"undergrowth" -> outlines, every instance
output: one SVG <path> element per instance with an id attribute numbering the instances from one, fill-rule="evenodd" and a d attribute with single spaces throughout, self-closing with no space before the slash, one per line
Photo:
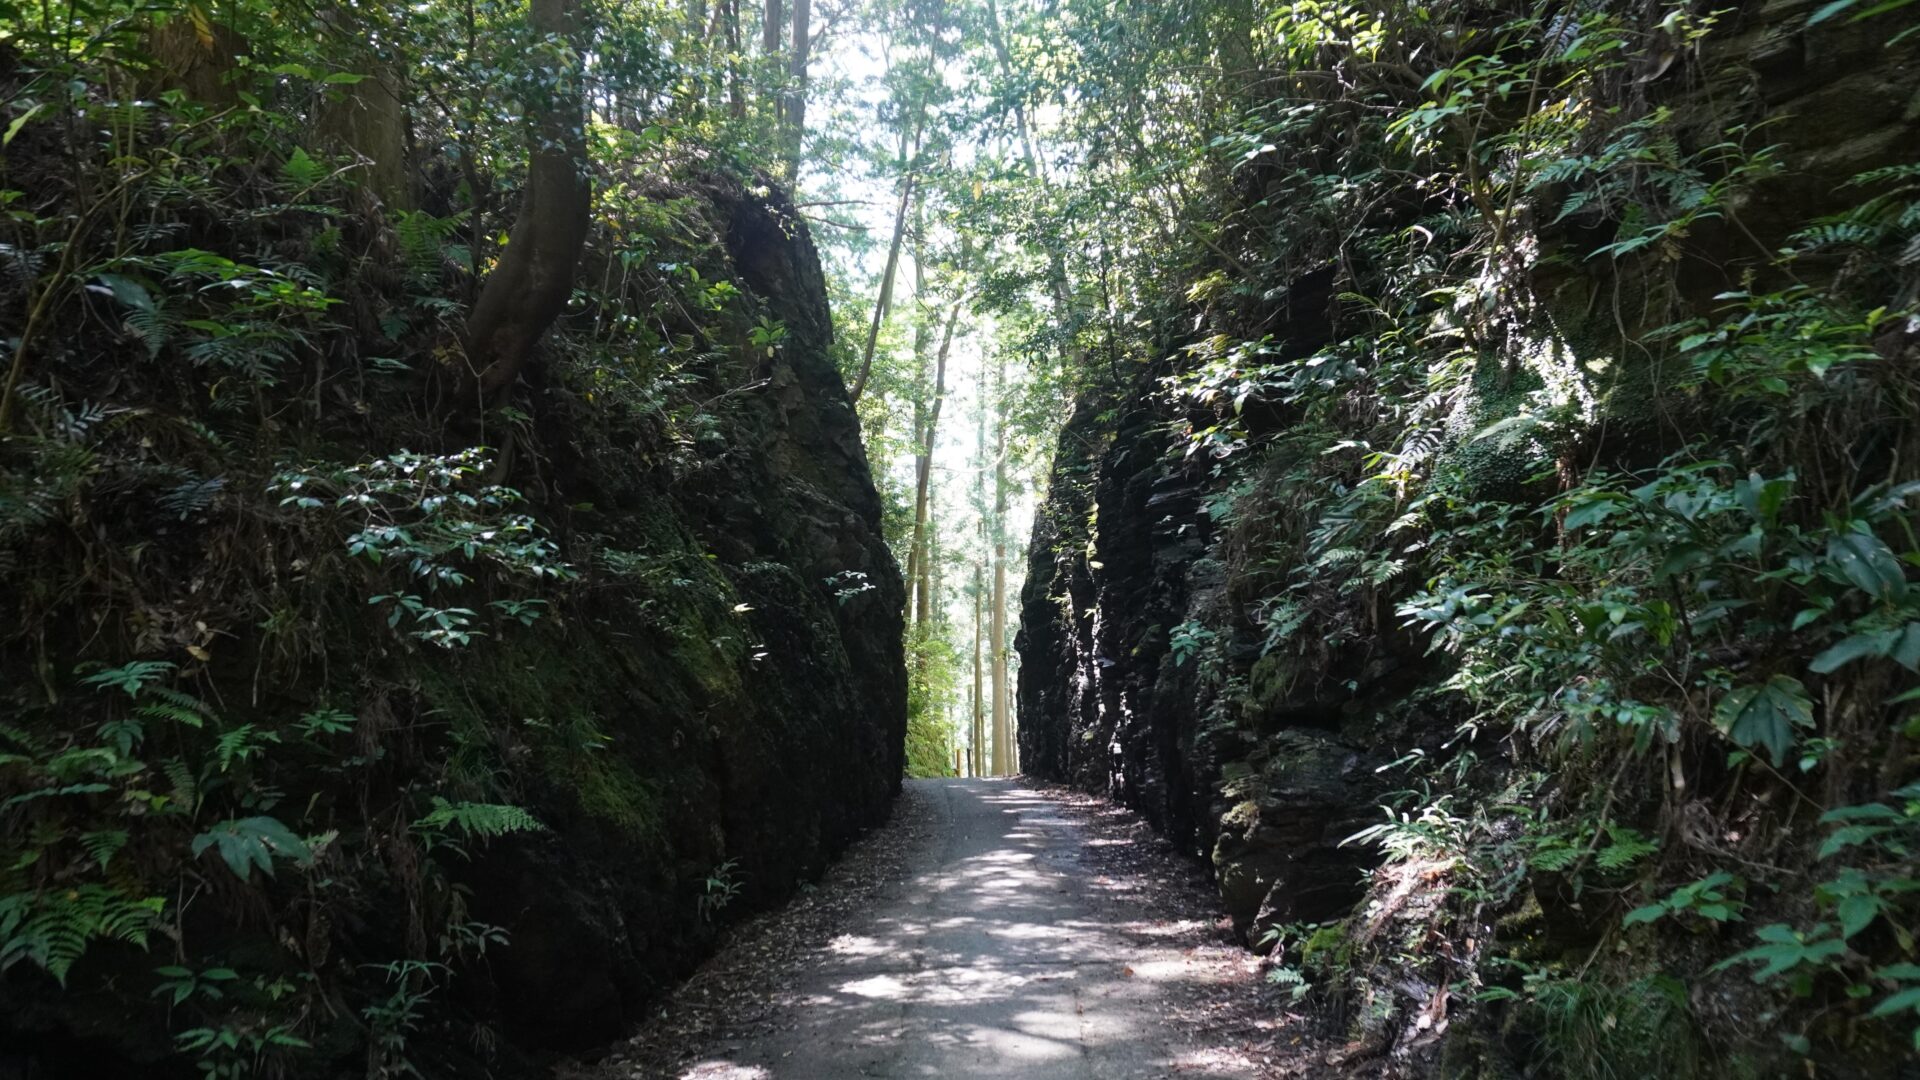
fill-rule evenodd
<path id="1" fill-rule="evenodd" d="M 1384 820 L 1346 839 L 1375 859 L 1366 901 L 1344 922 L 1269 930 L 1278 982 L 1337 1004 L 1360 1052 L 1433 1061 L 1496 1074 L 1500 1058 L 1574 1077 L 1758 1075 L 1824 1060 L 1885 1061 L 1920 1041 L 1920 972 L 1914 951 L 1920 719 L 1920 535 L 1915 532 L 1920 197 L 1913 163 L 1876 163 L 1834 185 L 1827 205 L 1780 214 L 1770 187 L 1800 166 L 1809 132 L 1714 100 L 1701 84 L 1737 11 L 1400 5 L 1381 11 L 1333 3 L 1262 21 L 1267 78 L 1239 100 L 1235 125 L 1187 164 L 1209 182 L 1224 251 L 1255 263 L 1193 275 L 1179 303 L 1198 328 L 1163 366 L 1162 398 L 1188 459 L 1207 473 L 1238 623 L 1194 621 L 1172 630 L 1170 664 L 1191 665 L 1239 702 L 1216 722 L 1259 731 L 1266 709 L 1354 692 L 1370 657 L 1406 657 L 1440 686 L 1426 702 L 1458 726 L 1428 739 L 1378 720 L 1418 746 L 1388 770 Z M 1683 58 L 1666 82 L 1649 90 L 1648 41 Z M 1223 796 L 1239 799 L 1246 769 L 1228 765 Z"/>
<path id="2" fill-rule="evenodd" d="M 286 1075 L 360 1058 L 369 1077 L 462 1073 L 500 1048 L 495 1024 L 450 987 L 487 976 L 486 952 L 510 945 L 507 931 L 474 918 L 462 868 L 494 844 L 539 843 L 552 823 L 529 807 L 534 793 L 651 845 L 660 842 L 657 797 L 635 746 L 612 747 L 605 714 L 438 710 L 422 669 L 460 673 L 451 694 L 512 685 L 502 641 L 554 642 L 573 627 L 619 620 L 641 655 L 717 649 L 720 634 L 747 637 L 732 585 L 691 538 L 661 527 L 646 483 L 594 462 L 600 450 L 687 478 L 712 467 L 695 445 L 740 408 L 725 364 L 758 328 L 756 356 L 773 356 L 785 335 L 731 279 L 701 184 L 740 184 L 736 133 L 633 125 L 597 127 L 595 229 L 580 287 L 539 372 L 540 408 L 511 393 L 477 411 L 448 400 L 459 330 L 522 184 L 518 125 L 481 129 L 474 117 L 514 113 L 536 58 L 505 51 L 495 84 L 442 55 L 472 28 L 373 12 L 358 53 L 271 4 L 222 9 L 113 4 L 86 10 L 0 7 L 0 72 L 12 121 L 0 181 L 0 295 L 13 348 L 0 399 L 0 684 L 0 969 L 23 994 L 102 989 L 165 1003 L 164 1022 L 140 1054 L 193 1062 L 208 1076 Z M 414 188 L 381 190 L 335 122 L 368 80 L 410 60 L 436 104 L 413 133 L 426 159 Z M 212 87 L 170 85 L 166 41 L 204 55 L 237 24 L 253 36 Z M 729 891 L 688 879 L 677 885 L 688 924 L 713 920 Z M 487 8 L 488 31 L 512 41 L 519 15 Z M 624 93 L 631 66 L 599 75 L 598 91 Z"/>

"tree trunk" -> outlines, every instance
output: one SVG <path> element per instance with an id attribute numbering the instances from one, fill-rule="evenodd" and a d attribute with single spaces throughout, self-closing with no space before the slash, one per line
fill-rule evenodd
<path id="1" fill-rule="evenodd" d="M 1024 102 L 1017 96 L 1011 99 L 1024 159 L 1038 180 L 1046 184 L 1047 178 L 1041 167 L 1036 153 Z M 1011 82 L 1015 71 L 1009 49 L 1006 44 L 998 17 L 996 4 L 990 0 L 987 7 L 989 17 L 988 26 L 990 39 L 1004 78 Z"/>
<path id="2" fill-rule="evenodd" d="M 935 361 L 932 403 L 927 413 L 917 459 L 914 541 L 917 557 L 909 561 L 918 573 L 917 586 L 916 622 L 923 626 L 930 624 L 933 601 L 931 590 L 931 548 L 928 510 L 932 459 L 944 397 L 944 388 L 947 363 L 958 317 L 965 300 L 957 297 L 949 314 Z"/>
<path id="3" fill-rule="evenodd" d="M 1071 321 L 1069 306 L 1071 296 L 1063 257 L 1057 248 L 1050 248 L 1048 255 L 1049 288 L 1056 305 L 1060 328 L 1064 332 L 1069 329 Z M 1050 184 L 1042 162 L 1036 151 L 1024 103 L 1016 96 L 1012 102 L 1023 158 L 1029 169 L 1044 191 Z M 995 3 L 989 0 L 988 7 L 990 39 L 1004 78 L 1011 82 L 1014 75 L 1013 62 L 1002 32 Z M 1082 370 L 1084 362 L 1084 352 L 1070 336 L 1068 341 L 1069 365 L 1072 370 Z"/>
<path id="4" fill-rule="evenodd" d="M 239 60 L 250 52 L 247 41 L 223 23 L 213 21 L 196 7 L 151 29 L 144 45 L 153 62 L 146 76 L 149 83 L 143 90 L 154 95 L 167 90 L 180 90 L 194 102 L 218 108 L 238 107 L 243 87 L 232 85 L 231 76 L 239 70 Z"/>
<path id="5" fill-rule="evenodd" d="M 892 239 L 859 372 L 850 391 L 852 402 L 857 405 L 870 379 L 879 332 L 890 307 L 894 281 L 906 228 L 908 212 L 915 186 L 915 174 L 909 170 L 909 164 L 917 161 L 920 135 L 920 117 L 916 115 L 910 150 L 906 132 L 902 132 L 900 159 L 902 171 L 902 186 L 896 212 Z"/>
<path id="6" fill-rule="evenodd" d="M 1008 408 L 1005 386 L 1005 357 L 996 362 L 996 415 L 993 529 L 993 579 L 990 618 L 993 694 L 993 775 L 1012 776 L 1015 768 L 1011 744 L 1011 720 L 1008 697 L 1008 664 L 1006 652 L 1006 534 L 1007 486 L 1006 477 Z"/>
<path id="7" fill-rule="evenodd" d="M 913 338 L 914 374 L 911 426 L 911 438 L 914 449 L 916 496 L 912 521 L 905 582 L 908 589 L 908 618 L 911 625 L 918 625 L 918 581 L 923 558 L 926 523 L 926 502 L 925 485 L 920 479 L 927 467 L 926 421 L 930 406 L 929 375 L 930 328 L 927 324 L 925 258 L 920 238 L 924 235 L 921 199 L 916 201 L 912 212 L 915 240 L 912 252 L 913 266 L 913 309 L 915 313 Z"/>
<path id="8" fill-rule="evenodd" d="M 927 596 L 927 634 L 933 633 L 933 622 L 941 618 L 942 604 L 945 599 L 941 594 L 941 586 L 947 583 L 941 575 L 943 553 L 941 549 L 941 531 L 938 526 L 941 519 L 941 505 L 936 501 L 927 506 L 927 559 L 920 569 L 920 580 Z"/>
<path id="9" fill-rule="evenodd" d="M 768 59 L 780 54 L 784 24 L 782 0 L 765 0 L 763 24 L 762 55 Z"/>
<path id="10" fill-rule="evenodd" d="M 984 574 L 981 561 L 976 561 L 974 568 L 973 607 L 973 648 L 972 665 L 973 673 L 970 747 L 972 758 L 972 771 L 975 776 L 986 776 L 986 735 L 984 719 L 984 684 L 982 654 L 983 635 L 982 604 L 985 588 Z"/>
<path id="11" fill-rule="evenodd" d="M 766 100 L 771 104 L 773 112 L 773 122 L 777 131 L 781 121 L 781 93 L 780 86 L 784 72 L 778 60 L 781 50 L 784 21 L 782 0 L 765 0 L 763 17 L 762 62 L 766 78 L 773 81 L 766 88 Z"/>
<path id="12" fill-rule="evenodd" d="M 988 775 L 988 751 L 985 709 L 983 658 L 983 606 L 986 594 L 985 567 L 989 529 L 985 485 L 986 468 L 987 381 L 984 365 L 978 373 L 977 415 L 973 505 L 979 517 L 979 550 L 974 564 L 973 597 L 973 682 L 972 743 L 976 776 Z"/>
<path id="13" fill-rule="evenodd" d="M 315 126 L 321 144 L 346 151 L 364 163 L 358 175 L 388 210 L 408 211 L 415 206 L 412 162 L 409 150 L 409 115 L 399 93 L 403 76 L 394 65 L 377 61 L 356 65 L 364 77 L 357 83 L 330 88 L 315 114 Z M 352 27 L 341 27 L 342 32 L 353 32 Z"/>
<path id="14" fill-rule="evenodd" d="M 747 116 L 747 101 L 740 68 L 740 58 L 741 46 L 739 0 L 723 0 L 726 20 L 726 39 L 728 50 L 729 113 L 736 121 Z"/>
<path id="15" fill-rule="evenodd" d="M 553 53 L 556 82 L 550 95 L 536 95 L 526 103 L 532 120 L 528 177 L 505 252 L 487 278 L 466 324 L 467 363 L 481 399 L 512 383 L 529 360 L 537 341 L 564 309 L 571 295 L 575 270 L 589 231 L 591 188 L 586 172 L 583 72 L 572 0 L 531 0 L 529 24 L 542 40 L 540 50 Z"/>
<path id="16" fill-rule="evenodd" d="M 786 176 L 791 184 L 798 181 L 804 139 L 808 72 L 811 45 L 810 34 L 810 0 L 793 0 L 791 32 L 789 78 L 784 99 L 783 115 Z"/>

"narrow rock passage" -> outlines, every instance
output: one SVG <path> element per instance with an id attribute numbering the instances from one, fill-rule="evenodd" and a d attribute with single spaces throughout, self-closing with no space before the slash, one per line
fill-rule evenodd
<path id="1" fill-rule="evenodd" d="M 1284 1010 L 1258 989 L 1257 962 L 1230 944 L 1205 911 L 1195 911 L 1193 883 L 1158 880 L 1183 873 L 1172 859 L 1142 867 L 1135 848 L 1153 841 L 1117 827 L 1122 812 L 1004 780 L 909 780 L 904 821 L 888 827 L 913 833 L 883 872 L 894 878 L 872 888 L 822 941 L 800 951 L 766 1012 L 745 1030 L 715 1031 L 714 1045 L 682 1047 L 677 1065 L 608 1062 L 602 1076 L 676 1075 L 701 1080 L 803 1080 L 844 1077 L 1018 1077 L 1027 1078 L 1244 1077 L 1270 1075 L 1271 1046 L 1290 1042 Z M 781 937 L 777 915 L 760 936 L 771 944 Z"/>

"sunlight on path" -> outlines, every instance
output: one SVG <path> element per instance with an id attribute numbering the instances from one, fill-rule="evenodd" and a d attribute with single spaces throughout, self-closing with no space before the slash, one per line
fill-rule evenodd
<path id="1" fill-rule="evenodd" d="M 1178 984 L 1217 977 L 1182 949 L 1159 942 L 1165 927 L 1142 926 L 1107 881 L 1085 866 L 1081 831 L 1045 797 L 1002 780 L 917 781 L 940 808 L 936 837 L 899 891 L 817 955 L 770 1034 L 739 1043 L 680 1074 L 689 1080 L 807 1080 L 843 1077 L 1012 1077 L 1035 1078 L 1227 1077 L 1247 1074 L 1182 1058 L 1179 1034 L 1165 1019 L 1168 995 Z"/>

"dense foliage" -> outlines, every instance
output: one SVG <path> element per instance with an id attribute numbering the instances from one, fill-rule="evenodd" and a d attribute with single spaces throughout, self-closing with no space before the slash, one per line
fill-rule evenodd
<path id="1" fill-rule="evenodd" d="M 1096 411 L 1070 434 L 1098 438 L 1144 407 L 1176 425 L 1186 460 L 1156 474 L 1203 485 L 1226 602 L 1143 640 L 1200 680 L 1211 709 L 1193 753 L 1226 755 L 1214 776 L 1224 828 L 1258 817 L 1294 746 L 1286 718 L 1314 708 L 1347 718 L 1360 752 L 1388 749 L 1386 819 L 1346 841 L 1375 851 L 1367 900 L 1346 920 L 1258 925 L 1280 982 L 1340 1004 L 1361 1047 L 1399 1059 L 1489 1069 L 1503 1054 L 1569 1075 L 1775 1074 L 1781 1055 L 1874 1063 L 1919 1037 L 1913 929 L 1920 788 L 1912 748 L 1920 627 L 1914 620 L 1915 258 L 1920 208 L 1910 120 L 1883 108 L 1879 136 L 1834 151 L 1832 98 L 1770 109 L 1741 87 L 1746 52 L 1767 33 L 1804 34 L 1838 78 L 1910 64 L 1916 36 L 1897 5 L 1776 14 L 1674 7 L 1194 3 L 1125 10 L 1070 4 L 1049 10 L 1045 37 L 1069 43 L 1058 72 L 1079 197 L 1096 200 L 1083 270 L 1075 378 Z M 1051 523 L 1067 554 L 1119 530 L 1102 519 Z M 1056 471 L 1055 505 L 1080 508 L 1090 476 Z M 1434 1021 L 1450 1016 L 1505 1047 L 1493 1054 L 1456 1029 L 1441 1051 Z"/>
<path id="2" fill-rule="evenodd" d="M 707 25 L 653 3 L 554 4 L 0 4 L 0 86 L 6 108 L 0 318 L 10 345 L 0 405 L 0 951 L 8 1046 L 67 1076 L 140 1068 L 213 1075 L 474 1075 L 527 1068 L 524 1052 L 580 1037 L 515 1029 L 515 983 L 585 917 L 599 918 L 598 962 L 627 953 L 655 966 L 603 995 L 658 993 L 744 909 L 775 902 L 883 809 L 901 765 L 889 707 L 899 655 L 896 572 L 859 533 L 872 493 L 850 413 L 837 458 L 795 433 L 765 426 L 772 382 L 797 405 L 841 396 L 811 247 L 789 200 L 770 186 L 791 130 L 765 120 L 785 81 L 761 74 Z M 794 535 L 807 511 L 839 514 L 835 548 L 818 567 Z M 855 686 L 864 630 L 891 625 L 892 665 Z M 788 806 L 772 826 L 734 805 L 730 782 Z M 751 454 L 776 455 L 810 482 L 769 494 L 770 469 Z M 744 535 L 723 545 L 694 527 L 725 513 Z M 805 743 L 837 744 L 830 762 L 780 761 Z M 543 937 L 514 960 L 515 919 Z M 619 1014 L 580 1016 L 611 1039 Z"/>

